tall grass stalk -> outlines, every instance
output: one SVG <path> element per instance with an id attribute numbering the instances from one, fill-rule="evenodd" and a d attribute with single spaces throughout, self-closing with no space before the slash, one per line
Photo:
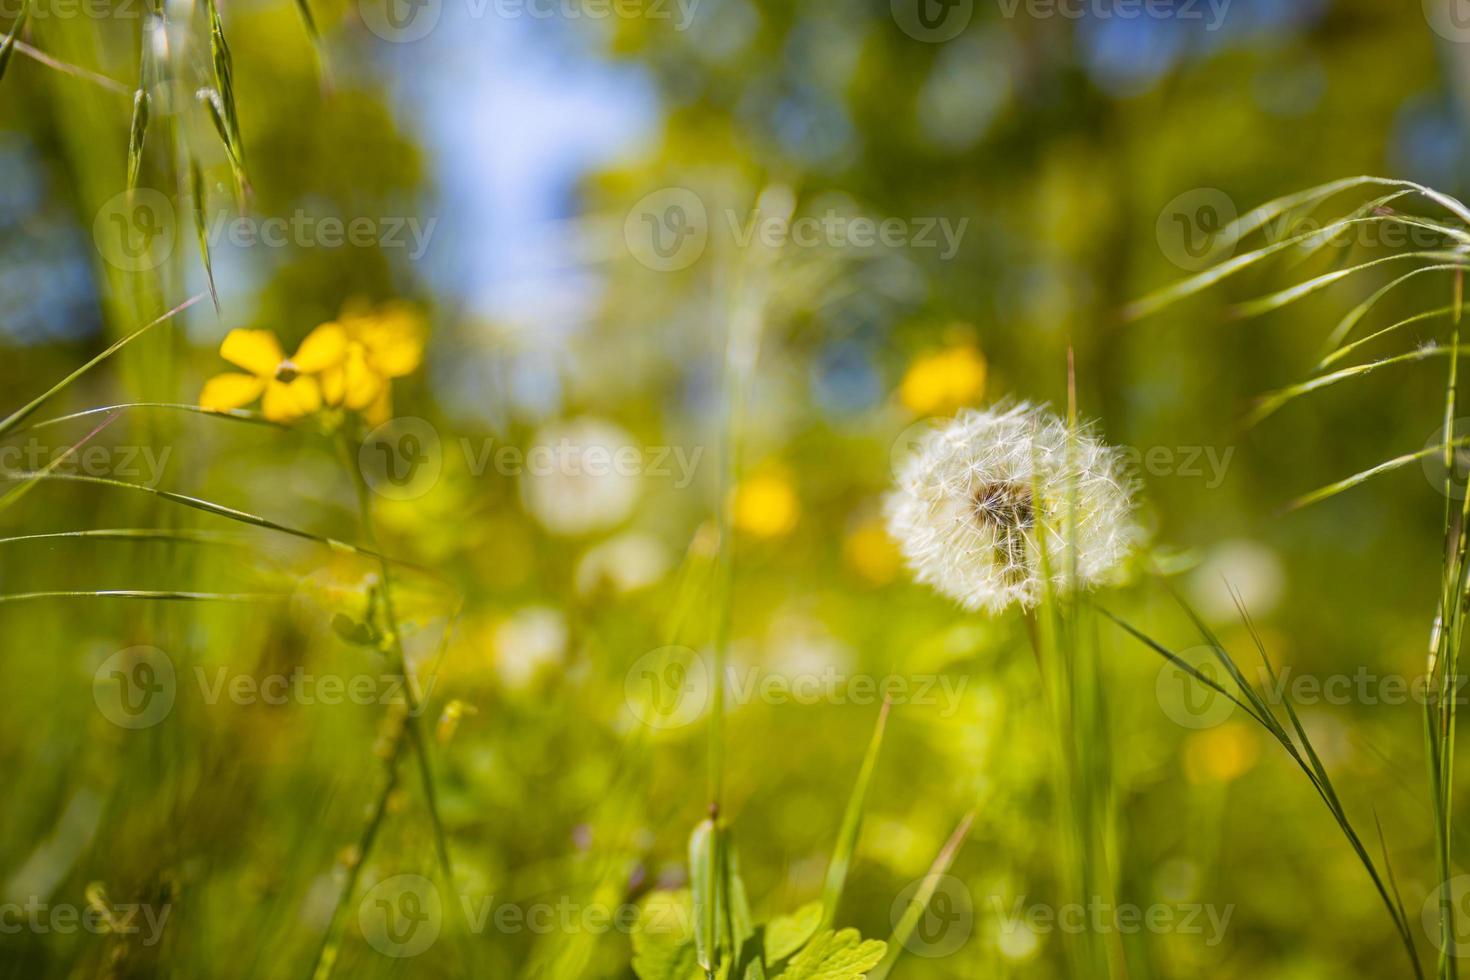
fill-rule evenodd
<path id="1" fill-rule="evenodd" d="M 1181 597 L 1169 590 L 1227 676 L 1234 692 L 1138 629 L 1104 609 L 1103 615 L 1196 681 L 1227 698 L 1272 736 L 1309 780 L 1365 870 L 1402 943 L 1414 977 L 1421 980 L 1424 976 L 1415 947 L 1409 921 L 1388 861 L 1387 848 L 1378 830 L 1383 866 L 1381 871 L 1348 815 L 1338 793 L 1290 700 L 1283 700 L 1282 707 L 1291 728 L 1281 722 L 1267 700 L 1249 682 L 1235 660 L 1198 614 Z M 1238 595 L 1232 591 L 1240 616 L 1260 656 L 1265 679 L 1275 691 L 1282 689 L 1280 679 L 1266 652 L 1263 641 Z"/>
<path id="2" fill-rule="evenodd" d="M 1089 606 L 1078 585 L 1077 548 L 1078 492 L 1074 458 L 1077 420 L 1075 376 L 1069 351 L 1068 400 L 1068 523 L 1058 531 L 1071 539 L 1066 587 L 1056 586 L 1054 558 L 1046 544 L 1047 529 L 1039 523 L 1035 535 L 1043 597 L 1036 613 L 1026 612 L 1028 633 L 1036 658 L 1047 709 L 1059 853 L 1058 871 L 1063 889 L 1085 907 L 1095 900 L 1114 905 L 1115 881 L 1112 856 L 1117 852 L 1113 813 L 1112 778 L 1105 704 L 1097 669 L 1097 650 L 1081 641 L 1090 619 Z M 1103 978 L 1128 974 L 1126 955 L 1115 933 L 1109 939 L 1088 928 L 1075 935 L 1067 948 L 1073 975 Z M 1042 486 L 1033 479 L 1033 499 L 1044 500 Z"/>
<path id="3" fill-rule="evenodd" d="M 1231 245 L 1274 222 L 1305 218 L 1314 207 L 1342 191 L 1371 186 L 1396 189 L 1360 207 L 1352 216 L 1325 224 L 1312 248 L 1322 249 L 1328 231 L 1367 221 L 1392 222 L 1437 233 L 1446 239 L 1447 251 L 1407 251 L 1342 268 L 1237 308 L 1245 316 L 1280 308 L 1315 290 L 1394 260 L 1407 259 L 1426 263 L 1379 286 L 1337 322 L 1310 379 L 1272 393 L 1259 402 L 1249 421 L 1258 422 L 1292 400 L 1388 366 L 1447 356 L 1449 361 L 1443 404 L 1443 438 L 1439 445 L 1397 456 L 1297 499 L 1293 508 L 1323 501 L 1378 475 L 1441 452 L 1445 468 L 1440 579 L 1427 650 L 1428 697 L 1424 703 L 1424 742 L 1433 817 L 1439 905 L 1437 978 L 1451 980 L 1458 974 L 1455 956 L 1458 912 L 1448 890 L 1453 871 L 1455 756 L 1459 659 L 1464 640 L 1466 606 L 1470 599 L 1470 564 L 1467 558 L 1467 532 L 1470 528 L 1470 492 L 1455 508 L 1454 497 L 1465 490 L 1454 482 L 1455 449 L 1466 442 L 1453 431 L 1458 399 L 1464 272 L 1470 261 L 1470 209 L 1453 197 L 1409 181 L 1358 176 L 1268 202 L 1225 229 L 1224 238 Z M 1430 273 L 1450 273 L 1451 303 L 1398 320 L 1358 340 L 1350 340 L 1357 327 L 1385 296 L 1411 279 Z M 1128 308 L 1131 316 L 1149 315 L 1289 248 L 1310 243 L 1308 238 L 1293 236 L 1227 259 L 1213 268 L 1155 292 Z M 1373 342 L 1411 325 L 1447 315 L 1451 318 L 1447 345 L 1434 344 L 1327 372 L 1328 368 Z M 1394 903 L 1345 819 L 1308 745 L 1303 745 L 1314 765 L 1314 781 L 1367 866 L 1381 897 L 1394 912 Z M 1418 197 L 1448 212 L 1450 221 L 1413 215 L 1388 204 Z M 1417 975 L 1419 968 L 1400 905 L 1396 920 Z M 1272 727 L 1257 705 L 1257 719 L 1292 751 L 1284 732 Z"/>
<path id="4" fill-rule="evenodd" d="M 724 299 L 726 304 L 723 384 L 724 392 L 720 429 L 720 467 L 716 498 L 719 553 L 711 599 L 712 667 L 708 754 L 708 820 L 712 823 L 710 845 L 691 853 L 691 861 L 705 861 L 705 868 L 691 868 L 691 877 L 702 877 L 713 891 L 703 906 L 695 896 L 696 933 L 709 938 L 709 959 L 700 958 L 708 980 L 713 980 L 719 969 L 719 944 L 712 939 L 719 934 L 718 913 L 731 907 L 728 876 L 722 854 L 726 834 L 723 821 L 726 751 L 725 723 L 727 670 L 735 574 L 733 510 L 741 463 L 744 415 L 759 356 L 778 248 L 758 244 L 737 257 Z M 781 199 L 785 213 L 776 216 L 789 221 L 793 199 L 783 192 L 779 195 L 766 192 L 761 195 L 757 207 Z"/>

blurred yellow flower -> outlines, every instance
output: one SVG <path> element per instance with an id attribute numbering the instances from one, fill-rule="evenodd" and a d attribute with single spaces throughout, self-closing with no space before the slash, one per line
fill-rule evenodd
<path id="1" fill-rule="evenodd" d="M 323 395 L 327 404 L 362 412 L 369 425 L 380 425 L 392 416 L 391 380 L 411 373 L 422 364 L 425 331 L 422 319 L 410 305 L 395 302 L 369 309 L 350 306 L 344 310 L 334 325 L 343 331 L 347 341 L 345 353 L 339 364 L 324 374 L 322 379 Z"/>
<path id="2" fill-rule="evenodd" d="M 909 410 L 920 415 L 945 415 L 978 401 L 984 390 L 988 367 L 981 353 L 974 346 L 960 345 L 917 357 L 906 372 L 899 389 L 900 402 Z"/>
<path id="3" fill-rule="evenodd" d="M 1190 735 L 1183 746 L 1183 763 L 1186 774 L 1190 781 L 1197 784 L 1212 782 L 1229 782 L 1241 776 L 1254 765 L 1260 752 L 1260 746 L 1256 734 L 1246 723 L 1231 721 L 1214 728 L 1196 732 Z"/>
<path id="4" fill-rule="evenodd" d="M 757 537 L 779 537 L 790 533 L 796 525 L 799 514 L 799 502 L 794 488 L 789 480 L 779 473 L 770 472 L 752 476 L 738 485 L 734 493 L 732 520 L 736 528 Z"/>
<path id="5" fill-rule="evenodd" d="M 895 576 L 901 564 L 901 557 L 895 544 L 880 519 L 870 519 L 862 522 L 848 534 L 844 542 L 844 556 L 849 566 L 863 578 L 874 584 L 881 585 L 890 582 Z"/>
<path id="6" fill-rule="evenodd" d="M 345 356 L 348 340 L 342 329 L 332 324 L 323 324 L 309 334 L 291 358 L 285 356 L 276 337 L 269 330 L 233 329 L 225 338 L 220 347 L 219 356 L 249 373 L 226 372 L 209 379 L 200 395 L 200 407 L 218 411 L 238 409 L 261 397 L 263 415 L 273 422 L 291 422 L 317 411 L 323 403 L 322 389 L 317 376 L 334 368 Z"/>

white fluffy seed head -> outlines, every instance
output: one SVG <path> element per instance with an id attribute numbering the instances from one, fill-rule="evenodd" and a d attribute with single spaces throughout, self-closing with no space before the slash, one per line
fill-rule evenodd
<path id="1" fill-rule="evenodd" d="M 896 487 L 886 501 L 887 526 L 917 578 L 970 609 L 997 613 L 1014 604 L 1034 607 L 1043 596 L 1042 546 L 1054 588 L 1068 588 L 1074 567 L 1079 586 L 1092 587 L 1105 582 L 1118 568 L 1139 540 L 1121 454 L 1082 429 L 1072 430 L 1047 408 L 1023 403 L 987 411 L 966 410 L 946 425 L 926 433 L 900 467 Z"/>

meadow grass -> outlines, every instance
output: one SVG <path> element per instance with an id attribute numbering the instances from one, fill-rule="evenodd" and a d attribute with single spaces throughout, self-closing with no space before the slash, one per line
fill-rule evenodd
<path id="1" fill-rule="evenodd" d="M 1290 401 L 1386 368 L 1444 356 L 1448 361 L 1440 444 L 1394 457 L 1295 499 L 1293 509 L 1321 503 L 1380 475 L 1439 454 L 1444 464 L 1443 552 L 1439 592 L 1430 629 L 1426 669 L 1432 695 L 1424 703 L 1424 748 L 1432 807 L 1440 915 L 1436 974 L 1441 980 L 1456 977 L 1457 910 L 1449 892 L 1455 865 L 1452 846 L 1456 833 L 1453 814 L 1459 659 L 1470 592 L 1466 529 L 1470 522 L 1470 498 L 1455 481 L 1455 450 L 1465 442 L 1454 433 L 1459 386 L 1460 334 L 1464 272 L 1470 260 L 1470 209 L 1455 198 L 1413 182 L 1370 177 L 1337 181 L 1263 204 L 1224 230 L 1223 240 L 1231 246 L 1274 223 L 1289 228 L 1333 195 L 1367 186 L 1390 186 L 1397 190 L 1363 204 L 1349 216 L 1328 221 L 1318 230 L 1285 237 L 1228 259 L 1210 269 L 1154 293 L 1129 308 L 1132 318 L 1153 314 L 1293 247 L 1304 251 L 1303 260 L 1323 248 L 1333 236 L 1353 225 L 1382 222 L 1429 230 L 1452 244 L 1449 250 L 1415 250 L 1379 257 L 1307 278 L 1296 285 L 1235 307 L 1240 316 L 1254 316 L 1282 308 L 1320 290 L 1393 261 L 1427 262 L 1377 288 L 1344 315 L 1329 334 L 1313 377 L 1262 397 L 1247 421 L 1258 424 Z M 1379 830 L 1384 866 L 1379 870 L 1347 815 L 1289 700 L 1283 704 L 1298 746 L 1194 612 L 1185 608 L 1249 705 L 1241 701 L 1129 625 L 1124 628 L 1202 682 L 1226 694 L 1272 734 L 1311 781 L 1364 866 L 1401 939 L 1416 977 L 1424 975 Z M 1349 340 L 1355 330 L 1390 293 L 1419 276 L 1448 273 L 1452 302 L 1396 321 L 1359 340 Z M 1448 316 L 1448 344 L 1435 343 L 1330 371 L 1328 367 L 1405 328 Z M 1414 196 L 1447 212 L 1451 220 L 1417 216 L 1390 204 Z M 1265 671 L 1274 677 L 1274 670 L 1244 607 L 1240 613 L 1260 651 Z M 1466 499 L 1458 509 L 1452 504 L 1458 492 Z"/>

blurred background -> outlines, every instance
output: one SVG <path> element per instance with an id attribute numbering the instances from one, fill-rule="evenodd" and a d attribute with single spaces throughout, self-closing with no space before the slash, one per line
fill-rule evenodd
<path id="1" fill-rule="evenodd" d="M 1444 361 L 1390 369 L 1245 425 L 1253 397 L 1306 376 L 1336 319 L 1393 275 L 1355 280 L 1254 320 L 1229 316 L 1229 306 L 1299 280 L 1290 263 L 1265 265 L 1157 316 L 1127 323 L 1124 304 L 1202 267 L 1216 230 L 1263 201 L 1336 178 L 1376 173 L 1464 192 L 1470 35 L 1451 0 L 1391 5 L 1365 0 L 770 2 L 763 0 L 309 0 L 309 16 L 287 2 L 221 0 L 247 190 L 196 91 L 214 70 L 207 7 L 34 0 L 0 86 L 0 413 L 20 408 L 114 341 L 200 293 L 202 298 L 51 399 L 27 424 L 111 404 L 195 404 L 231 328 L 272 330 L 286 351 L 344 310 L 405 303 L 428 337 L 421 365 L 394 385 L 394 421 L 362 460 L 382 551 L 406 561 L 391 583 L 456 880 L 445 882 L 414 752 L 395 748 L 393 657 L 360 636 L 383 582 L 373 559 L 110 484 L 42 480 L 0 503 L 0 627 L 7 709 L 0 713 L 0 976 L 310 977 L 329 934 L 340 976 L 557 975 L 631 977 L 628 929 L 461 923 L 460 910 L 621 904 L 687 881 L 687 834 L 706 813 L 708 699 L 649 721 L 638 685 L 662 647 L 705 649 L 715 636 L 716 514 L 728 503 L 734 556 L 729 655 L 741 682 L 729 705 L 724 801 L 758 918 L 816 900 L 879 705 L 867 682 L 900 681 L 838 922 L 879 940 L 957 822 L 976 813 L 944 892 L 945 921 L 914 940 L 894 973 L 918 978 L 1068 976 L 1067 935 L 1016 910 L 1060 905 L 1042 685 L 1020 619 L 971 615 L 911 581 L 882 526 L 882 499 L 916 423 L 1009 398 L 1065 404 L 1071 351 L 1079 410 L 1134 457 L 1151 556 L 1099 602 L 1181 649 L 1197 642 L 1148 565 L 1196 603 L 1243 662 L 1254 657 L 1222 580 L 1240 590 L 1276 661 L 1296 677 L 1365 676 L 1344 698 L 1306 692 L 1300 711 L 1360 828 L 1378 818 L 1412 924 L 1436 883 L 1419 704 L 1382 682 L 1422 675 L 1442 553 L 1442 470 L 1412 465 L 1311 509 L 1287 512 L 1293 497 L 1440 438 Z M 1402 950 L 1360 865 L 1291 761 L 1244 719 L 1194 697 L 1154 654 L 1105 623 L 1098 627 L 1110 727 L 1121 891 L 1137 906 L 1171 909 L 1170 925 L 1127 936 L 1130 977 L 1386 976 L 1402 970 Z M 362 542 L 353 479 L 319 426 L 265 427 L 168 408 L 129 408 L 5 434 L 5 470 L 35 470 L 83 439 L 101 451 L 80 472 L 188 495 L 318 536 Z M 373 933 L 371 888 L 405 874 L 436 882 L 443 936 L 412 956 Z M 721 489 L 727 378 L 748 378 L 734 491 Z M 1425 275 L 1394 294 L 1378 324 L 1450 301 L 1448 280 Z M 600 447 L 629 464 L 599 475 L 536 466 L 564 447 Z M 119 714 L 116 672 L 168 694 L 160 710 Z M 136 89 L 149 92 L 146 137 L 133 155 L 144 205 L 126 194 Z M 29 593 L 181 590 L 235 599 L 182 602 Z M 61 531 L 166 528 L 169 536 L 35 537 Z M 156 929 L 119 927 L 126 905 L 167 913 Z M 398 480 L 394 449 L 427 465 Z M 1355 262 L 1394 243 L 1354 241 Z"/>

